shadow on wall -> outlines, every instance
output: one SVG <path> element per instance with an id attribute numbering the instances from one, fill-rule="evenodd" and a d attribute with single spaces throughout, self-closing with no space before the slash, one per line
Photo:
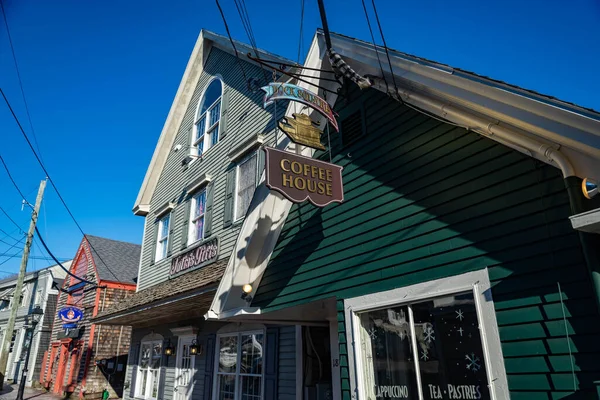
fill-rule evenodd
<path id="1" fill-rule="evenodd" d="M 119 398 L 123 397 L 125 375 L 127 366 L 128 357 L 127 353 L 119 356 L 96 360 L 95 366 L 97 369 L 97 373 L 102 375 Z"/>
<path id="2" fill-rule="evenodd" d="M 252 305 L 268 309 L 275 309 L 333 296 L 342 299 L 481 269 L 488 267 L 511 394 L 545 399 L 556 394 L 572 399 L 588 398 L 595 391 L 593 381 L 600 379 L 600 346 L 597 339 L 600 328 L 592 288 L 577 232 L 573 230 L 568 219 L 571 207 L 560 171 L 478 135 L 434 120 L 388 99 L 385 95 L 371 90 L 365 93 L 366 137 L 379 140 L 360 140 L 343 148 L 338 134 L 332 136 L 334 163 L 344 166 L 345 202 L 318 209 L 308 203 L 293 206 Z M 342 121 L 345 107 L 337 105 Z"/>

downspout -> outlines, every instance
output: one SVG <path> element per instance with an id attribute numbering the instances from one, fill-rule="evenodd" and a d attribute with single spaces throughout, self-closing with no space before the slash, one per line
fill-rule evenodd
<path id="1" fill-rule="evenodd" d="M 431 97 L 425 96 L 408 89 L 399 88 L 399 93 L 395 96 L 401 98 L 405 102 L 426 110 L 433 110 L 439 115 L 470 130 L 489 137 L 493 137 L 500 142 L 519 151 L 527 153 L 531 156 L 536 155 L 553 163 L 561 170 L 569 198 L 572 215 L 586 211 L 581 185 L 582 180 L 575 175 L 575 170 L 566 155 L 545 143 L 526 136 L 514 129 L 500 125 L 499 121 L 490 120 Z M 596 309 L 600 315 L 600 257 L 598 253 L 600 248 L 600 241 L 596 235 L 584 232 L 578 231 L 583 253 L 593 287 Z M 383 83 L 381 78 L 369 76 L 379 90 L 386 92 L 387 88 Z"/>

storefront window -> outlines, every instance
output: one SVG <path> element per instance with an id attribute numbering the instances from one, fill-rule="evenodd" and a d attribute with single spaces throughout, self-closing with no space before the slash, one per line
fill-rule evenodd
<path id="1" fill-rule="evenodd" d="M 262 397 L 264 336 L 262 332 L 254 333 L 237 333 L 218 336 L 218 364 L 216 386 L 218 400 L 260 400 Z"/>
<path id="2" fill-rule="evenodd" d="M 427 301 L 363 312 L 358 314 L 360 322 L 362 372 L 365 392 L 368 399 L 490 399 L 482 344 L 473 293 L 465 293 L 450 296 L 440 297 Z"/>

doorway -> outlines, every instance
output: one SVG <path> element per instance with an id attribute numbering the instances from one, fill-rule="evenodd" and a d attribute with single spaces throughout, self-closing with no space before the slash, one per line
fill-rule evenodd
<path id="1" fill-rule="evenodd" d="M 338 367 L 333 365 L 330 336 L 330 328 L 318 326 L 302 326 L 302 364 L 303 368 L 302 373 L 302 396 L 303 400 L 329 400 L 333 398 L 332 387 L 332 367 Z"/>
<path id="2" fill-rule="evenodd" d="M 174 400 L 191 400 L 194 385 L 195 363 L 195 356 L 190 353 L 190 347 L 196 338 L 195 334 L 187 336 L 179 336 L 178 347 L 176 357 L 176 372 L 174 388 Z"/>
<path id="3" fill-rule="evenodd" d="M 68 342 L 61 342 L 59 349 L 59 358 L 57 366 L 57 371 L 55 381 L 54 380 L 53 392 L 57 394 L 62 394 L 64 390 L 64 380 L 68 362 L 69 358 L 69 349 L 70 341 Z"/>

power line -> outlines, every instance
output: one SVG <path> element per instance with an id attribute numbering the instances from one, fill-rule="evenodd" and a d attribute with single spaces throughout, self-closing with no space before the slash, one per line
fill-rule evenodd
<path id="1" fill-rule="evenodd" d="M 398 89 L 395 78 L 389 53 L 389 51 L 384 35 L 379 18 L 377 10 L 375 3 L 375 0 L 371 0 L 375 14 L 376 19 L 384 46 L 385 51 L 389 65 L 391 74 L 392 75 L 392 79 L 396 93 L 398 93 Z M 400 97 L 400 101 L 403 102 L 401 98 L 401 96 L 398 97 Z"/>
<path id="2" fill-rule="evenodd" d="M 87 236 L 75 218 L 73 214 L 67 205 L 64 199 L 50 175 L 41 159 L 40 158 L 28 137 L 3 90 L 0 87 L 0 92 L 16 123 L 35 157 L 58 196 L 58 197 L 73 221 L 83 236 L 87 241 L 90 247 L 94 250 L 100 261 L 104 264 L 106 268 L 117 281 L 119 281 L 119 279 L 115 273 L 109 268 L 107 263 L 104 261 L 88 239 Z"/>
<path id="3" fill-rule="evenodd" d="M 11 181 L 13 185 L 16 189 L 22 198 L 26 201 L 26 197 L 25 196 L 20 189 L 13 178 L 11 173 L 1 154 L 0 155 L 0 161 L 6 171 L 10 181 Z M 1 4 L 1 0 L 0 0 L 0 4 Z"/>
<path id="4" fill-rule="evenodd" d="M 22 237 L 21 239 L 16 239 L 11 237 L 11 239 L 15 240 L 15 243 L 12 245 L 10 244 L 12 243 L 9 243 L 1 239 L 0 238 L 0 243 L 7 244 L 5 245 L 12 246 L 13 246 L 17 244 L 22 241 Z"/>
<path id="5" fill-rule="evenodd" d="M 386 92 L 390 93 L 389 92 L 389 87 L 384 71 L 379 55 L 379 50 L 378 52 L 377 46 L 375 42 L 374 36 L 371 25 L 370 20 L 366 7 L 365 0 L 362 0 L 362 4 L 366 19 L 370 33 L 373 45 L 374 50 L 375 50 L 379 66 L 381 70 L 383 80 L 384 80 L 386 87 Z"/>
<path id="6" fill-rule="evenodd" d="M 260 59 L 260 57 L 257 46 L 256 41 L 253 30 L 251 24 L 249 14 L 246 7 L 245 0 L 234 0 L 236 7 L 244 28 L 248 37 L 249 41 L 251 45 L 254 50 L 256 57 Z M 260 64 L 261 69 L 263 74 L 263 77 L 267 84 L 269 81 L 268 76 L 264 68 L 263 64 Z"/>
<path id="7" fill-rule="evenodd" d="M 242 72 L 242 74 L 248 86 L 248 89 L 251 90 L 250 85 L 250 83 L 247 77 L 239 56 L 239 54 L 236 47 L 231 35 L 225 16 L 221 7 L 219 0 L 215 0 L 222 18 L 225 26 L 226 31 L 232 46 L 234 50 L 237 61 L 238 64 Z"/>
<path id="8" fill-rule="evenodd" d="M 12 236 L 12 233 L 8 233 L 2 229 L 0 227 L 0 233 L 2 233 L 4 235 L 1 240 L 8 238 L 12 239 L 13 240 L 21 240 L 18 238 L 14 238 L 16 237 Z"/>
<path id="9" fill-rule="evenodd" d="M 43 239 L 36 225 L 35 230 L 42 245 L 53 260 L 70 276 L 75 278 L 84 283 L 90 284 L 94 286 L 95 288 L 98 285 L 94 282 L 89 281 L 82 278 L 70 272 L 70 270 L 63 266 L 61 262 L 59 260 L 50 250 Z M 105 265 L 106 267 L 106 265 L 107 264 L 102 261 Z M 88 242 L 89 244 L 89 239 Z"/>
<path id="10" fill-rule="evenodd" d="M 26 113 L 34 140 L 41 157 L 41 151 L 33 125 L 28 105 L 25 94 L 19 69 L 16 55 L 13 44 L 9 26 L 3 4 L 3 0 L 0 0 L 0 8 L 2 12 L 6 28 L 13 59 L 14 61 L 16 71 L 23 100 L 25 107 Z"/>
<path id="11" fill-rule="evenodd" d="M 10 216 L 0 205 L 0 212 L 2 212 L 18 229 L 19 227 L 20 232 L 25 232 Z"/>
<path id="12" fill-rule="evenodd" d="M 51 257 L 43 256 L 34 256 L 31 255 L 27 258 L 34 260 L 54 261 Z M 4 255 L 0 255 L 0 257 L 6 257 L 10 259 L 17 258 L 21 258 L 23 254 L 19 253 L 14 253 L 16 254 Z M 63 262 L 69 260 L 66 258 L 62 258 Z"/>
<path id="13" fill-rule="evenodd" d="M 305 0 L 300 0 L 301 4 L 300 26 L 299 31 L 299 38 L 298 51 L 297 62 L 300 63 L 301 51 L 303 47 L 303 28 L 304 18 Z"/>

